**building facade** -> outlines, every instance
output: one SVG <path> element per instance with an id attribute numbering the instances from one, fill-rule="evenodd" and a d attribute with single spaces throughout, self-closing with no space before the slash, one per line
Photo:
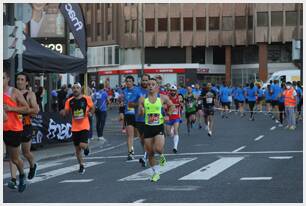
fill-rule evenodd
<path id="1" fill-rule="evenodd" d="M 302 40 L 303 18 L 302 4 L 294 3 L 267 4 L 236 3 L 228 4 L 196 3 L 168 4 L 163 3 L 139 4 L 130 3 L 118 4 L 113 4 L 81 4 L 86 21 L 88 48 L 88 69 L 91 80 L 102 82 L 106 77 L 113 81 L 112 86 L 119 84 L 128 73 L 137 76 L 141 67 L 142 61 L 141 49 L 144 44 L 144 71 L 153 74 L 162 74 L 166 81 L 175 83 L 188 84 L 209 81 L 219 83 L 225 80 L 234 84 L 243 84 L 248 81 L 257 80 L 265 81 L 272 72 L 288 69 L 298 69 L 292 60 L 292 40 Z"/>

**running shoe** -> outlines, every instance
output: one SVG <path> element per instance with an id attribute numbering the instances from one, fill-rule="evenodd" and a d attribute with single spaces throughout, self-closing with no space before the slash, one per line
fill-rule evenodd
<path id="1" fill-rule="evenodd" d="M 291 126 L 290 128 L 289 126 L 289 130 L 295 130 L 297 128 L 295 126 Z"/>
<path id="2" fill-rule="evenodd" d="M 162 154 L 160 155 L 159 164 L 160 166 L 164 166 L 166 163 L 166 159 L 164 155 Z"/>
<path id="3" fill-rule="evenodd" d="M 84 148 L 84 155 L 87 156 L 88 156 L 90 152 L 89 148 L 88 146 L 85 150 Z"/>
<path id="4" fill-rule="evenodd" d="M 283 127 L 283 124 L 279 124 L 278 127 Z"/>
<path id="5" fill-rule="evenodd" d="M 140 158 L 139 161 L 140 164 L 141 162 L 142 167 L 146 167 L 147 163 L 146 165 L 146 160 L 144 158 Z"/>
<path id="6" fill-rule="evenodd" d="M 8 182 L 8 187 L 11 189 L 17 189 L 17 184 L 15 179 L 15 181 L 11 180 Z"/>
<path id="7" fill-rule="evenodd" d="M 209 129 L 208 132 L 208 136 L 210 136 L 211 138 L 212 134 L 212 133 Z"/>
<path id="8" fill-rule="evenodd" d="M 158 173 L 154 173 L 151 178 L 151 182 L 157 182 L 160 178 L 160 174 Z"/>
<path id="9" fill-rule="evenodd" d="M 33 179 L 35 177 L 37 169 L 37 163 L 35 163 L 33 168 L 30 167 L 30 169 L 28 175 L 28 179 Z"/>
<path id="10" fill-rule="evenodd" d="M 132 153 L 129 153 L 127 157 L 127 160 L 134 160 L 135 159 Z"/>
<path id="11" fill-rule="evenodd" d="M 19 175 L 19 179 L 18 192 L 23 192 L 26 188 L 25 177 L 24 173 L 23 175 Z"/>
<path id="12" fill-rule="evenodd" d="M 177 149 L 173 148 L 173 153 L 177 154 L 175 153 L 177 153 Z"/>
<path id="13" fill-rule="evenodd" d="M 79 172 L 79 174 L 84 174 L 85 173 L 85 169 L 83 165 L 80 165 Z"/>
<path id="14" fill-rule="evenodd" d="M 281 123 L 277 120 L 275 120 L 275 122 L 276 124 Z"/>

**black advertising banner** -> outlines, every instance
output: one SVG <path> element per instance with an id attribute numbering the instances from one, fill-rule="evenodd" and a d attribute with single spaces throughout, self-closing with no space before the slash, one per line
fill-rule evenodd
<path id="1" fill-rule="evenodd" d="M 82 11 L 78 3 L 68 3 L 66 4 L 60 4 L 60 9 L 65 19 L 68 23 L 71 31 L 85 59 L 86 59 L 87 55 L 87 43 L 85 22 Z"/>
<path id="2" fill-rule="evenodd" d="M 39 112 L 39 114 L 32 118 L 32 124 L 34 132 L 34 134 L 32 138 L 32 144 L 39 144 L 56 142 L 60 142 L 70 140 L 72 136 L 71 127 L 71 117 L 68 116 L 64 118 L 58 113 L 44 112 Z"/>

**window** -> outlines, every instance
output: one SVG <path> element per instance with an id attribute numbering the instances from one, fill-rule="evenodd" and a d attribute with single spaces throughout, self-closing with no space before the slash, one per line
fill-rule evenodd
<path id="1" fill-rule="evenodd" d="M 108 22 L 107 25 L 107 35 L 110 35 L 111 33 L 111 22 Z"/>
<path id="2" fill-rule="evenodd" d="M 194 47 L 196 48 L 192 48 L 192 63 L 196 63 L 205 64 L 205 47 Z"/>
<path id="3" fill-rule="evenodd" d="M 101 35 L 100 28 L 101 26 L 100 25 L 102 24 L 98 23 L 96 25 L 96 30 L 97 36 L 100 36 Z"/>
<path id="4" fill-rule="evenodd" d="M 235 29 L 237 30 L 241 30 L 245 29 L 246 25 L 246 17 L 244 16 L 236 16 L 235 19 Z"/>
<path id="5" fill-rule="evenodd" d="M 136 20 L 132 20 L 132 33 L 135 33 L 137 28 L 137 24 Z"/>
<path id="6" fill-rule="evenodd" d="M 196 30 L 206 30 L 206 18 L 204 17 L 197 17 L 196 20 Z"/>
<path id="7" fill-rule="evenodd" d="M 251 29 L 249 30 L 253 29 L 253 16 L 248 16 L 248 29 Z"/>
<path id="8" fill-rule="evenodd" d="M 295 11 L 286 11 L 286 26 L 296 26 L 297 24 L 297 12 Z"/>
<path id="9" fill-rule="evenodd" d="M 213 47 L 213 64 L 225 64 L 225 47 Z"/>
<path id="10" fill-rule="evenodd" d="M 167 31 L 167 26 L 168 26 L 167 22 L 167 18 L 162 18 L 158 19 L 158 31 Z"/>
<path id="11" fill-rule="evenodd" d="M 222 19 L 222 29 L 225 31 L 229 31 L 233 30 L 233 21 L 231 16 L 224 16 Z"/>
<path id="12" fill-rule="evenodd" d="M 145 31 L 148 32 L 154 32 L 155 28 L 154 30 L 154 19 L 153 18 L 151 19 L 146 19 L 145 22 Z"/>
<path id="13" fill-rule="evenodd" d="M 129 20 L 125 20 L 125 33 L 129 33 L 130 31 L 130 21 Z"/>
<path id="14" fill-rule="evenodd" d="M 115 64 L 119 64 L 119 46 L 116 46 L 115 49 Z"/>
<path id="15" fill-rule="evenodd" d="M 209 30 L 219 30 L 219 17 L 209 17 Z"/>
<path id="16" fill-rule="evenodd" d="M 108 47 L 108 62 L 109 66 L 111 64 L 113 64 L 112 61 L 112 47 Z"/>
<path id="17" fill-rule="evenodd" d="M 179 31 L 180 29 L 180 18 L 171 18 L 171 31 Z"/>
<path id="18" fill-rule="evenodd" d="M 282 13 L 284 12 L 280 11 L 275 11 L 273 12 L 272 10 L 271 15 L 271 26 L 282 26 L 283 22 L 283 17 Z"/>
<path id="19" fill-rule="evenodd" d="M 193 18 L 184 18 L 183 21 L 183 25 L 184 31 L 192 31 L 193 29 Z"/>
<path id="20" fill-rule="evenodd" d="M 268 12 L 258 12 L 257 15 L 257 26 L 268 26 Z"/>

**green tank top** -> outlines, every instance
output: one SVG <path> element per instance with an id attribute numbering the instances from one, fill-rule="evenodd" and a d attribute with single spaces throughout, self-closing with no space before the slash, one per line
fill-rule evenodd
<path id="1" fill-rule="evenodd" d="M 187 113 L 191 113 L 196 111 L 196 97 L 195 99 L 194 95 L 188 96 L 187 94 L 185 97 L 186 104 L 185 105 L 185 110 Z"/>
<path id="2" fill-rule="evenodd" d="M 160 125 L 164 123 L 164 118 L 162 114 L 162 103 L 160 98 L 158 96 L 155 103 L 152 103 L 150 102 L 148 96 L 144 101 L 144 106 L 145 120 L 145 124 L 148 125 L 152 126 L 156 126 Z"/>

